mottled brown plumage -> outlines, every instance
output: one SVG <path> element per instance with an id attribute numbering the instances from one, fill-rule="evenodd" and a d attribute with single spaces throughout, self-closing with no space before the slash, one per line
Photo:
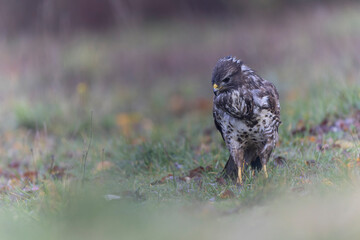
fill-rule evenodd
<path id="1" fill-rule="evenodd" d="M 249 165 L 253 168 L 258 170 L 262 169 L 267 177 L 266 165 L 275 146 L 278 139 L 278 128 L 280 124 L 280 106 L 278 93 L 274 85 L 258 76 L 254 71 L 245 65 L 242 61 L 232 57 L 227 57 L 219 60 L 214 69 L 212 78 L 212 82 L 214 90 L 213 115 L 216 127 L 220 132 L 230 153 L 229 159 L 223 171 L 224 175 L 237 181 L 238 184 L 242 184 L 242 174 L 244 169 Z"/>

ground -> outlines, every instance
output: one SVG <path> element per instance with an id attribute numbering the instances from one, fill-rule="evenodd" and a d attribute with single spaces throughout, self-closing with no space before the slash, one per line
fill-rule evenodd
<path id="1" fill-rule="evenodd" d="M 211 23 L 188 24 L 175 22 L 105 33 L 101 35 L 79 34 L 62 40 L 53 36 L 29 37 L 0 41 L 1 109 L 0 130 L 2 134 L 0 148 L 1 166 L 0 235 L 5 239 L 33 238 L 38 239 L 92 239 L 122 237 L 126 239 L 166 239 L 233 238 L 240 235 L 253 239 L 263 237 L 278 239 L 300 238 L 307 239 L 319 239 L 358 238 L 360 234 L 357 224 L 360 214 L 359 202 L 360 158 L 359 138 L 360 121 L 359 38 L 359 5 L 349 7 L 316 9 L 299 14 L 294 13 L 284 17 L 286 21 L 274 21 L 258 20 L 249 25 L 240 24 L 235 20 Z M 239 56 L 261 75 L 274 83 L 280 91 L 282 123 L 280 127 L 280 140 L 268 169 L 270 179 L 265 179 L 261 173 L 253 177 L 248 172 L 243 188 L 238 188 L 218 177 L 229 155 L 214 125 L 211 112 L 212 100 L 211 71 L 218 58 L 231 54 Z"/>

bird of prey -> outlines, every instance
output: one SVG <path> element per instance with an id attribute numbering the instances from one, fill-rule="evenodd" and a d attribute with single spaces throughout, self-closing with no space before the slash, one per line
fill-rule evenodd
<path id="1" fill-rule="evenodd" d="M 223 171 L 223 175 L 229 177 L 240 185 L 243 184 L 242 176 L 245 169 L 249 166 L 254 170 L 263 170 L 266 179 L 268 176 L 266 165 L 275 146 L 278 140 L 278 128 L 280 124 L 280 105 L 278 92 L 273 84 L 257 75 L 252 69 L 247 66 L 240 60 L 234 57 L 229 56 L 219 60 L 214 68 L 212 78 L 212 82 L 214 94 L 213 105 L 213 114 L 215 125 L 220 132 L 230 153 L 229 159 Z"/>

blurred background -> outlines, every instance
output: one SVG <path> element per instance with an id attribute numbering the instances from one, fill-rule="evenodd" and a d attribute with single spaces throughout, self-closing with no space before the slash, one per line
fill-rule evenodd
<path id="1" fill-rule="evenodd" d="M 12 128 L 19 126 L 36 129 L 51 122 L 50 130 L 63 133 L 63 126 L 71 120 L 72 124 L 66 126 L 69 132 L 79 131 L 87 126 L 90 108 L 94 110 L 98 128 L 111 130 L 116 124 L 122 125 L 125 120 L 118 114 L 124 112 L 141 112 L 145 115 L 152 114 L 152 121 L 170 112 L 178 116 L 194 110 L 205 111 L 207 115 L 211 109 L 212 93 L 210 83 L 212 69 L 218 58 L 230 55 L 236 56 L 270 80 L 279 88 L 282 100 L 298 98 L 315 82 L 326 79 L 353 82 L 358 75 L 359 59 L 360 19 L 357 14 L 360 8 L 356 1 L 328 1 L 280 0 L 232 1 L 214 0 L 210 1 L 120 0 L 36 0 L 32 1 L 0 0 L 0 75 L 3 127 Z"/>
<path id="2" fill-rule="evenodd" d="M 211 114 L 212 100 L 211 76 L 213 67 L 219 58 L 230 55 L 240 58 L 263 77 L 273 82 L 279 90 L 282 107 L 283 124 L 281 130 L 285 134 L 295 127 L 299 120 L 312 124 L 320 122 L 328 113 L 339 112 L 338 98 L 347 99 L 347 94 L 338 93 L 340 89 L 353 89 L 352 85 L 359 85 L 360 57 L 360 5 L 355 1 L 344 1 L 264 0 L 248 1 L 198 0 L 194 1 L 136 0 L 37 0 L 24 2 L 19 0 L 0 0 L 0 92 L 1 108 L 0 131 L 7 136 L 4 149 L 0 154 L 7 158 L 14 155 L 20 158 L 29 155 L 28 141 L 34 141 L 32 133 L 45 133 L 54 136 L 50 149 L 42 152 L 51 152 L 61 137 L 78 139 L 82 140 L 91 127 L 98 136 L 111 133 L 115 136 L 129 138 L 135 143 L 144 142 L 147 137 L 153 140 L 161 140 L 166 134 L 160 133 L 176 127 L 179 131 L 171 131 L 170 139 L 187 131 L 190 122 L 203 123 L 203 128 L 213 129 Z M 23 148 L 16 145 L 20 137 L 25 142 Z M 20 148 L 15 151 L 9 150 L 8 146 Z M 335 103 L 329 105 L 329 98 Z M 318 107 L 314 112 L 314 102 Z M 26 153 L 18 155 L 18 150 Z"/>
<path id="3" fill-rule="evenodd" d="M 338 236 L 359 236 L 359 224 L 360 132 L 360 2 L 348 0 L 188 0 L 178 1 L 156 0 L 0 0 L 0 194 L 1 212 L 8 212 L 0 221 L 11 237 L 16 232 L 27 239 L 34 230 L 48 238 L 54 234 L 64 240 L 63 234 L 77 231 L 88 239 L 99 239 L 102 232 L 127 233 L 144 236 L 167 230 L 166 238 L 188 234 L 179 224 L 196 230 L 199 237 L 220 235 L 215 226 L 223 226 L 231 234 L 243 233 L 277 237 L 304 233 L 305 227 L 311 239 L 334 239 Z M 218 59 L 230 55 L 240 58 L 261 76 L 275 84 L 280 93 L 281 111 L 280 141 L 269 166 L 270 179 L 264 181 L 261 175 L 247 178 L 247 188 L 224 185 L 216 179 L 228 156 L 220 135 L 213 126 L 211 72 Z M 170 203 L 180 206 L 172 218 L 166 208 L 160 221 L 154 221 L 158 209 Z M 332 196 L 308 204 L 305 199 L 331 192 L 343 199 L 328 201 Z M 28 228 L 18 227 L 18 219 L 37 226 Z M 185 212 L 185 220 L 172 221 L 180 216 Z M 268 226 L 260 230 L 253 222 Z M 114 200 L 105 201 L 104 195 Z M 294 219 L 285 224 L 283 219 Z M 234 233 L 241 226 L 242 230 Z"/>

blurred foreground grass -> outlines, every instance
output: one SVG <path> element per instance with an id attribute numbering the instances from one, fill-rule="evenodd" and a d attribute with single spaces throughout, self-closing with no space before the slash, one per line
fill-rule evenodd
<path id="1" fill-rule="evenodd" d="M 345 8 L 307 13 L 307 18 L 290 16 L 285 26 L 260 20 L 248 26 L 232 21 L 217 25 L 187 25 L 176 23 L 148 27 L 137 31 L 130 29 L 101 36 L 77 36 L 65 40 L 28 38 L 1 42 L 2 58 L 0 129 L 3 136 L 0 140 L 1 174 L 0 236 L 4 239 L 97 239 L 101 238 L 142 239 L 230 238 L 311 239 L 358 238 L 360 162 L 358 114 L 360 107 L 359 64 L 358 47 L 360 18 L 357 13 L 358 8 Z M 260 74 L 275 83 L 280 92 L 282 108 L 282 124 L 280 130 L 280 142 L 273 158 L 281 156 L 286 162 L 272 161 L 269 167 L 270 178 L 265 180 L 260 172 L 255 178 L 248 174 L 244 187 L 240 189 L 217 180 L 228 154 L 213 124 L 211 109 L 212 96 L 210 82 L 211 69 L 217 58 L 230 53 L 238 56 L 261 70 Z M 245 29 L 252 37 L 240 37 Z M 260 47 L 245 48 L 253 45 Z"/>

